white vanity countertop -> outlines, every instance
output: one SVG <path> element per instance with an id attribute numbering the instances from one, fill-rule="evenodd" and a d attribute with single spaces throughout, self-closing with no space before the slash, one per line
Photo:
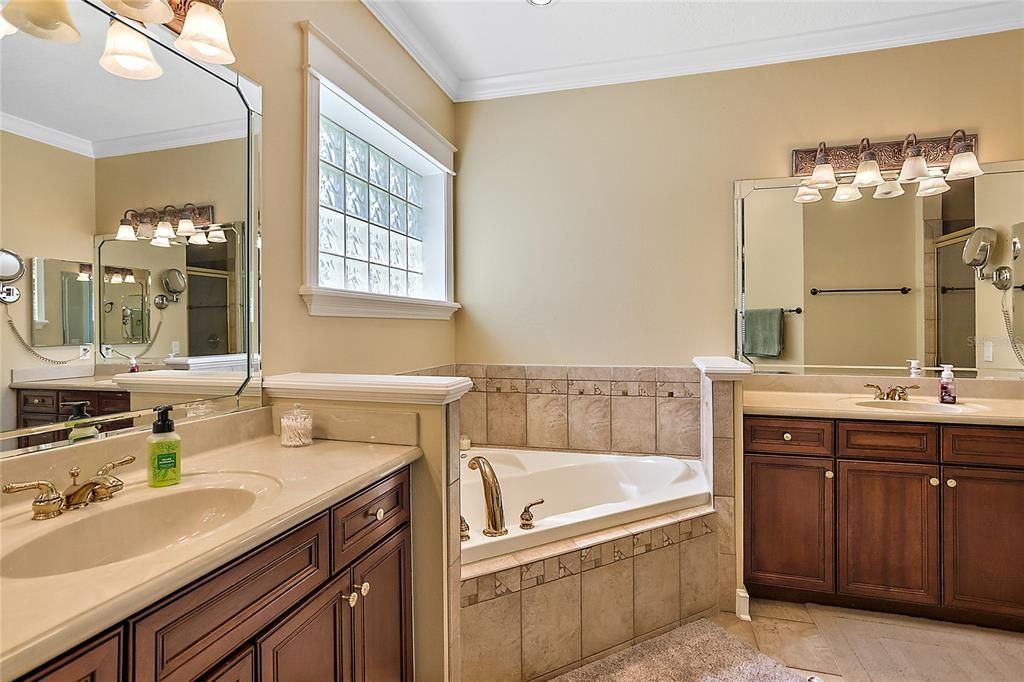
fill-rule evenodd
<path id="1" fill-rule="evenodd" d="M 990 425 L 1024 426 L 1024 400 L 1010 399 L 985 399 L 970 397 L 961 399 L 958 407 L 964 411 L 931 412 L 927 410 L 938 403 L 937 397 L 913 396 L 906 410 L 898 401 L 879 406 L 871 404 L 889 401 L 872 401 L 871 395 L 865 394 L 743 390 L 743 412 L 748 415 L 756 415 L 852 419 Z M 914 404 L 921 404 L 921 409 L 913 409 Z"/>
<path id="2" fill-rule="evenodd" d="M 116 384 L 109 375 L 25 381 L 15 381 L 10 384 L 10 388 L 15 389 L 60 390 L 121 391 L 125 390 Z"/>
<path id="3" fill-rule="evenodd" d="M 419 458 L 423 453 L 416 447 L 316 440 L 311 447 L 283 449 L 278 436 L 267 436 L 182 458 L 182 485 L 156 489 L 146 486 L 145 469 L 135 466 L 122 477 L 126 488 L 109 501 L 66 513 L 54 519 L 33 522 L 30 518 L 31 493 L 25 493 L 24 504 L 4 507 L 0 550 L 5 554 L 44 533 L 52 532 L 91 515 L 101 515 L 151 496 L 167 495 L 188 486 L 202 487 L 198 473 L 215 474 L 221 480 L 231 480 L 233 475 L 266 481 L 260 485 L 270 492 L 260 496 L 249 510 L 220 526 L 175 545 L 128 559 L 69 573 L 41 577 L 15 578 L 0 574 L 0 677 L 5 682 L 25 673 L 293 527 Z M 80 538 L 83 544 L 117 542 L 117 527 L 111 527 L 103 537 Z"/>

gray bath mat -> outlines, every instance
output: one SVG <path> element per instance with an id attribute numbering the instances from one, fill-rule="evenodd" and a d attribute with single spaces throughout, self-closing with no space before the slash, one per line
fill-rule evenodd
<path id="1" fill-rule="evenodd" d="M 705 619 L 701 619 L 560 676 L 555 680 L 562 682 L 803 682 L 802 678 L 767 656 L 756 651 L 715 624 Z"/>

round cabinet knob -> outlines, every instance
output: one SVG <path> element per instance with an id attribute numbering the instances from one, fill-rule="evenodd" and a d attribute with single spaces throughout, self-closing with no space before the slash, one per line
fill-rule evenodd
<path id="1" fill-rule="evenodd" d="M 370 591 L 371 586 L 369 582 L 363 582 L 359 589 L 360 594 L 364 597 L 368 595 Z"/>
<path id="2" fill-rule="evenodd" d="M 791 434 L 787 432 L 783 434 L 783 439 L 788 442 L 792 440 L 792 434 Z"/>
<path id="3" fill-rule="evenodd" d="M 32 401 L 33 404 L 39 404 L 41 403 L 41 399 L 37 398 L 32 399 Z"/>
<path id="4" fill-rule="evenodd" d="M 374 515 L 377 521 L 382 521 L 385 515 L 385 512 L 383 508 L 378 508 L 375 513 Z"/>
<path id="5" fill-rule="evenodd" d="M 946 482 L 947 486 L 951 488 L 955 488 L 958 482 L 954 479 L 948 479 Z"/>
<path id="6" fill-rule="evenodd" d="M 343 599 L 347 602 L 349 606 L 354 608 L 357 603 L 360 595 L 356 592 L 354 592 Z"/>
<path id="7" fill-rule="evenodd" d="M 824 476 L 828 479 L 833 479 L 835 475 L 833 471 L 826 471 Z"/>
<path id="8" fill-rule="evenodd" d="M 930 486 L 937 487 L 940 483 L 939 479 L 933 477 L 929 479 Z"/>

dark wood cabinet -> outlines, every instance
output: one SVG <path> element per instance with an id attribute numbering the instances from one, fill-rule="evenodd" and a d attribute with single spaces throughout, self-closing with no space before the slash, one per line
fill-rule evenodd
<path id="1" fill-rule="evenodd" d="M 411 563 L 411 546 L 407 531 L 390 539 L 353 566 L 353 586 L 357 586 L 362 595 L 354 609 L 354 681 L 359 682 L 412 682 Z"/>
<path id="2" fill-rule="evenodd" d="M 746 581 L 770 586 L 794 588 L 811 591 L 832 592 L 834 588 L 833 518 L 834 514 L 833 475 L 833 460 L 820 458 L 747 455 L 744 461 L 744 511 L 745 533 L 744 572 Z"/>
<path id="3" fill-rule="evenodd" d="M 936 425 L 881 422 L 843 421 L 838 424 L 837 456 L 841 458 L 874 459 L 885 459 L 901 461 L 938 462 L 938 452 L 939 429 Z"/>
<path id="4" fill-rule="evenodd" d="M 69 390 L 17 389 L 17 428 L 28 428 L 64 422 L 72 412 L 71 407 L 62 407 L 63 403 L 82 401 L 87 402 L 86 412 L 92 416 L 102 416 L 121 413 L 130 410 L 130 393 L 121 391 L 91 391 Z M 56 442 L 66 439 L 69 432 L 65 430 L 55 430 L 18 439 L 18 447 L 28 447 Z M 132 418 L 97 424 L 98 430 L 104 432 L 133 427 L 134 422 Z"/>
<path id="5" fill-rule="evenodd" d="M 225 661 L 211 672 L 206 678 L 207 682 L 252 682 L 256 681 L 255 662 L 255 647 L 249 645 Z"/>
<path id="6" fill-rule="evenodd" d="M 1000 615 L 1024 618 L 1024 472 L 979 468 L 944 467 L 942 472 L 944 605 Z"/>
<path id="7" fill-rule="evenodd" d="M 99 637 L 95 640 L 52 662 L 35 673 L 23 678 L 23 682 L 120 682 L 126 679 L 122 661 L 124 633 L 120 627 Z"/>
<path id="8" fill-rule="evenodd" d="M 962 465 L 982 465 L 1013 468 L 1024 467 L 1024 428 L 946 426 L 942 428 L 943 436 L 943 446 L 942 459 L 943 463 Z"/>
<path id="9" fill-rule="evenodd" d="M 834 427 L 833 422 L 827 420 L 762 417 L 750 417 L 744 419 L 744 448 L 746 452 L 783 454 L 790 455 L 806 455 L 829 456 L 833 454 Z"/>
<path id="10" fill-rule="evenodd" d="M 837 541 L 838 593 L 923 604 L 939 604 L 939 466 L 893 463 L 840 461 L 838 466 Z"/>

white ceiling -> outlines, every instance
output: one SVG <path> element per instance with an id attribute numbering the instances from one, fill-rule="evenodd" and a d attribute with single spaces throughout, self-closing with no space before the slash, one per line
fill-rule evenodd
<path id="1" fill-rule="evenodd" d="M 38 39 L 21 32 L 0 39 L 0 128 L 88 156 L 102 157 L 245 137 L 247 130 L 247 111 L 236 89 L 161 46 L 152 44 L 153 55 L 163 69 L 161 77 L 150 81 L 134 81 L 111 75 L 97 63 L 103 52 L 109 17 L 95 8 L 77 0 L 70 1 L 69 8 L 82 40 L 71 45 Z"/>
<path id="2" fill-rule="evenodd" d="M 1024 27 L 1024 0 L 1004 0 L 993 2 L 933 0 L 774 0 L 738 2 L 726 0 L 555 0 L 547 7 L 533 7 L 525 0 L 362 0 L 454 101 L 467 101 L 713 71 L 900 46 Z"/>

